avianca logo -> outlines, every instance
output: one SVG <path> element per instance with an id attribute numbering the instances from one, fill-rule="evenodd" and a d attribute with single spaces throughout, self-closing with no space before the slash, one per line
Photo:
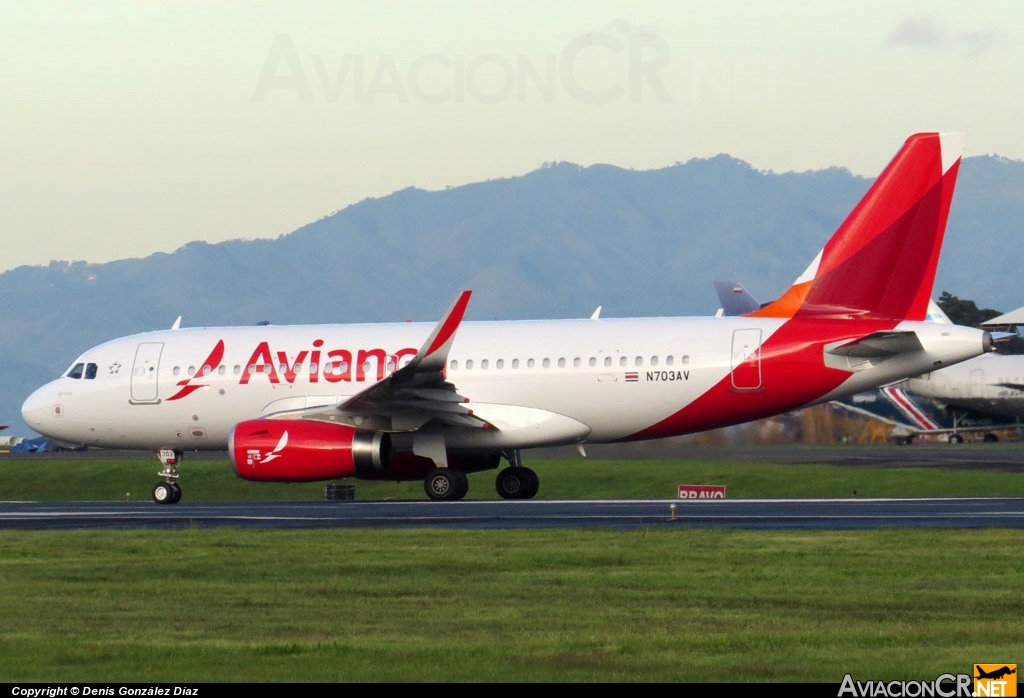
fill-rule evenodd
<path id="1" fill-rule="evenodd" d="M 266 379 L 272 384 L 294 384 L 300 377 L 312 384 L 323 382 L 329 383 L 379 381 L 397 369 L 402 359 L 415 357 L 417 350 L 410 347 L 403 348 L 392 354 L 381 348 L 351 350 L 345 349 L 323 349 L 324 339 L 315 339 L 310 349 L 302 349 L 290 360 L 286 351 L 273 351 L 267 341 L 259 342 L 242 368 L 239 385 L 246 385 L 256 379 Z M 208 376 L 216 371 L 220 365 L 225 351 L 224 340 L 219 340 L 209 355 L 194 375 L 178 382 L 179 390 L 168 401 L 181 400 L 201 388 L 209 386 Z"/>
<path id="2" fill-rule="evenodd" d="M 265 455 L 262 455 L 260 449 L 249 449 L 246 454 L 247 465 L 251 466 L 255 464 L 264 464 L 269 463 L 281 457 L 282 453 L 288 442 L 288 431 L 285 430 L 273 450 Z"/>
<path id="3" fill-rule="evenodd" d="M 223 340 L 219 340 L 211 352 L 198 371 L 192 376 L 178 382 L 180 390 L 172 396 L 168 398 L 168 401 L 178 400 L 187 396 L 196 390 L 209 385 L 209 382 L 201 382 L 204 378 L 212 373 L 220 364 L 224 354 L 225 346 Z"/>

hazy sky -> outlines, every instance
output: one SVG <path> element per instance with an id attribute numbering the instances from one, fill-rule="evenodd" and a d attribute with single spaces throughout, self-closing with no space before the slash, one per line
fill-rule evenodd
<path id="1" fill-rule="evenodd" d="M 431 189 L 524 174 L 551 160 L 650 169 L 726 152 L 764 170 L 800 171 L 838 165 L 875 177 L 910 133 L 927 130 L 966 131 L 966 155 L 993 154 L 1024 160 L 1021 70 L 1024 65 L 1024 3 L 1008 0 L 731 1 L 559 2 L 258 0 L 1 0 L 0 55 L 3 60 L 0 159 L 0 270 L 58 259 L 100 262 L 173 250 L 192 240 L 275 237 L 368 197 L 379 197 L 409 186 Z"/>

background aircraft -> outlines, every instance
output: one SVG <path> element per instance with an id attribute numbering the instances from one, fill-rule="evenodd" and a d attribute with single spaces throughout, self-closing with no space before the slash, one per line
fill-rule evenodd
<path id="1" fill-rule="evenodd" d="M 227 450 L 237 475 L 252 481 L 313 481 L 349 477 L 392 480 L 422 479 L 429 498 L 459 500 L 468 492 L 467 473 L 498 468 L 502 457 L 510 464 L 498 473 L 494 487 L 504 499 L 532 498 L 539 489 L 537 474 L 521 464 L 521 450 L 544 446 L 637 441 L 697 432 L 750 421 L 856 393 L 982 354 L 993 347 L 988 331 L 925 321 L 962 150 L 962 135 L 929 133 L 912 136 L 789 290 L 777 301 L 737 317 L 589 319 L 570 320 L 463 322 L 471 292 L 463 292 L 436 326 L 422 323 L 186 328 L 179 327 L 112 340 L 84 352 L 64 375 L 33 392 L 22 408 L 24 420 L 43 435 L 93 446 L 154 450 L 164 466 L 153 492 L 155 502 L 173 503 L 181 499 L 178 466 L 186 449 Z"/>

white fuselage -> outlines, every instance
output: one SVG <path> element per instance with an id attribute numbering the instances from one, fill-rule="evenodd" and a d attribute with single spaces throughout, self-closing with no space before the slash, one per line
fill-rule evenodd
<path id="1" fill-rule="evenodd" d="M 877 361 L 830 355 L 824 349 L 872 332 L 878 327 L 861 328 L 856 321 L 824 322 L 778 332 L 793 319 L 726 317 L 462 322 L 446 361 L 446 377 L 473 413 L 497 427 L 489 430 L 455 430 L 447 439 L 451 448 L 516 448 L 584 442 L 599 443 L 688 433 L 768 416 L 874 387 L 976 356 L 983 351 L 983 332 L 951 325 L 913 322 L 892 323 L 897 330 L 916 331 L 925 349 Z M 83 353 L 67 374 L 32 393 L 22 409 L 26 422 L 41 433 L 64 441 L 111 448 L 224 450 L 232 427 L 243 420 L 338 403 L 372 385 L 411 359 L 432 330 L 430 323 L 280 326 L 175 329 L 145 333 L 107 342 Z"/>

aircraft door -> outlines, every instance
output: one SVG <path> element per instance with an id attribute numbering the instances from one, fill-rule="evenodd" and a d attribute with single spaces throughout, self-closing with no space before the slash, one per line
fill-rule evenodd
<path id="1" fill-rule="evenodd" d="M 762 389 L 761 362 L 761 329 L 743 329 L 734 331 L 733 335 L 731 359 L 731 369 L 732 389 L 740 391 L 753 391 Z"/>
<path id="2" fill-rule="evenodd" d="M 150 404 L 158 402 L 158 375 L 159 363 L 164 343 L 150 342 L 139 343 L 136 353 L 131 376 L 131 404 Z"/>

